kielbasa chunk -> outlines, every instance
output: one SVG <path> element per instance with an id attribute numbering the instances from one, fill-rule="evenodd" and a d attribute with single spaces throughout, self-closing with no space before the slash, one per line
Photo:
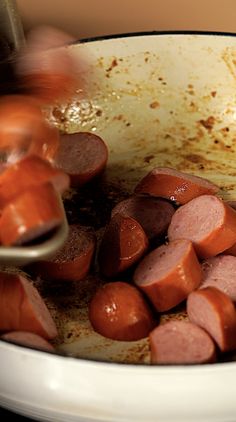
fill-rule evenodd
<path id="1" fill-rule="evenodd" d="M 168 201 L 158 198 L 145 197 L 137 196 L 133 196 L 117 204 L 112 211 L 112 217 L 117 213 L 127 216 L 131 217 L 138 221 L 143 228 L 147 236 L 150 240 L 157 238 L 165 234 L 170 223 L 172 217 L 175 211 L 174 207 Z"/>
<path id="2" fill-rule="evenodd" d="M 216 342 L 222 352 L 233 350 L 236 348 L 236 311 L 233 303 L 227 295 L 215 287 L 205 287 L 207 288 L 197 290 L 193 292 L 188 296 L 187 303 L 187 311 L 190 321 L 206 330 Z"/>
<path id="3" fill-rule="evenodd" d="M 108 158 L 108 150 L 106 145 L 100 137 L 92 133 L 84 132 L 77 133 L 61 135 L 59 149 L 55 159 L 57 167 L 61 169 L 70 176 L 72 186 L 79 186 L 83 185 L 102 173 L 106 166 Z"/>
<path id="4" fill-rule="evenodd" d="M 160 312 L 169 310 L 177 305 L 187 298 L 188 294 L 199 286 L 201 279 L 201 267 L 196 256 L 192 243 L 187 240 L 179 240 L 168 243 L 168 245 L 163 245 L 150 252 L 138 265 L 134 273 L 134 283 L 146 293 L 156 308 Z"/>
<path id="5" fill-rule="evenodd" d="M 170 321 L 156 327 L 149 335 L 151 354 L 151 363 L 156 364 L 196 364 L 214 362 L 216 358 L 214 343 L 211 338 L 203 329 L 192 323 L 185 321 Z"/>
<path id="6" fill-rule="evenodd" d="M 37 290 L 29 280 L 19 275 L 0 272 L 0 331 L 6 332 L 11 331 L 27 331 L 32 332 L 47 339 L 51 339 L 57 336 L 57 330 L 54 322 L 45 303 Z"/>
<path id="7" fill-rule="evenodd" d="M 52 280 L 79 281 L 85 277 L 88 273 L 91 265 L 95 250 L 96 240 L 94 233 L 90 230 L 84 227 L 77 225 L 71 225 L 69 228 L 69 236 L 63 247 L 57 253 L 53 259 L 46 261 L 42 261 L 32 264 L 30 268 L 44 279 Z"/>
<path id="8" fill-rule="evenodd" d="M 219 256 L 207 259 L 202 264 L 203 279 L 200 288 L 210 287 L 209 286 L 215 287 L 222 291 L 230 297 L 233 302 L 236 302 L 236 257 L 228 255 L 219 255 Z"/>
<path id="9" fill-rule="evenodd" d="M 168 230 L 168 234 L 169 240 L 184 239 L 188 239 L 193 242 L 196 252 L 200 258 L 207 258 L 217 255 L 232 246 L 236 241 L 236 211 L 234 210 L 220 199 L 212 195 L 203 195 L 194 199 L 181 207 L 175 212 Z"/>
<path id="10" fill-rule="evenodd" d="M 154 196 L 166 198 L 179 203 L 180 204 L 185 204 L 194 198 L 204 194 L 216 194 L 219 190 L 218 186 L 203 178 L 189 174 L 184 173 L 171 168 L 155 168 L 145 176 L 138 184 L 135 189 L 135 192 L 141 194 L 147 194 Z"/>
<path id="11" fill-rule="evenodd" d="M 134 219 L 130 217 L 116 214 L 111 220 L 106 229 L 101 243 L 98 257 L 101 273 L 107 277 L 111 277 L 115 276 L 129 268 L 141 258 L 148 248 L 148 239 L 141 225 Z"/>

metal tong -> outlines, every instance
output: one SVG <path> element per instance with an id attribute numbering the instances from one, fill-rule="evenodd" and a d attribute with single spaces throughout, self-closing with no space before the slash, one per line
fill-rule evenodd
<path id="1" fill-rule="evenodd" d="M 50 238 L 38 244 L 31 246 L 26 246 L 10 247 L 0 246 L 0 264 L 13 265 L 23 265 L 50 257 L 64 244 L 68 234 L 68 225 L 66 216 L 64 211 L 64 207 L 61 198 L 60 199 L 64 217 L 62 225 L 55 231 L 53 233 Z M 1 42 L 0 47 L 2 50 L 0 55 L 3 62 L 7 61 L 9 57 L 23 45 L 25 41 L 23 28 L 15 0 L 0 0 L 0 34 Z M 0 73 L 0 78 L 4 71 L 4 66 L 3 69 Z"/>

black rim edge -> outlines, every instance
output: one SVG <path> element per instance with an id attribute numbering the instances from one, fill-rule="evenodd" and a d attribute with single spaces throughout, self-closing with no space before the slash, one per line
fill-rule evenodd
<path id="1" fill-rule="evenodd" d="M 99 41 L 121 38 L 125 38 L 141 36 L 150 36 L 157 35 L 155 36 L 164 35 L 202 35 L 221 36 L 236 37 L 236 32 L 223 32 L 219 31 L 189 30 L 164 30 L 160 31 L 155 30 L 151 31 L 147 31 L 135 32 L 106 35 L 97 36 L 93 37 L 83 38 L 74 42 L 74 44 L 79 43 L 83 43 Z"/>

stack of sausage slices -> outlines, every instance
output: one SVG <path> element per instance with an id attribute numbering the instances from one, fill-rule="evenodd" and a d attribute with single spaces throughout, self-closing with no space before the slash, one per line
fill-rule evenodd
<path id="1" fill-rule="evenodd" d="M 74 41 L 71 37 L 56 29 L 44 27 L 35 29 L 28 37 L 26 46 L 17 54 L 15 68 L 18 90 L 21 94 L 5 96 L 0 99 L 0 153 L 3 160 L 0 171 L 0 245 L 8 246 L 26 245 L 47 235 L 61 224 L 64 214 L 59 197 L 72 185 L 80 186 L 104 170 L 107 161 L 108 151 L 103 141 L 98 137 L 89 133 L 60 137 L 59 131 L 46 120 L 43 109 L 63 100 L 67 100 L 83 84 L 80 78 L 82 65 L 65 45 Z M 48 342 L 57 335 L 57 329 L 46 305 L 31 280 L 15 273 L 0 272 L 0 330 L 4 339 L 41 349 L 52 351 L 54 347 Z M 74 281 L 83 278 L 89 270 L 95 247 L 95 237 L 85 229 L 71 226 L 68 243 L 53 262 L 40 263 L 40 269 L 46 272 L 49 278 L 64 278 Z M 76 260 L 74 248 L 76 242 L 76 249 Z M 94 161 L 94 151 L 97 157 Z"/>
<path id="2" fill-rule="evenodd" d="M 102 335 L 116 340 L 129 341 L 137 340 L 149 336 L 152 364 L 190 364 L 215 362 L 220 354 L 236 349 L 236 313 L 234 305 L 236 298 L 236 213 L 233 203 L 227 203 L 215 195 L 220 189 L 208 180 L 169 168 L 155 168 L 144 177 L 137 185 L 133 196 L 117 204 L 113 210 L 110 221 L 106 228 L 98 254 L 98 259 L 101 273 L 109 280 L 95 294 L 90 304 L 89 313 L 91 323 L 95 330 Z M 173 309 L 181 303 L 186 303 L 187 315 L 186 320 L 172 320 L 158 325 L 158 315 Z M 120 280 L 128 270 L 132 284 Z"/>
<path id="3" fill-rule="evenodd" d="M 82 132 L 71 135 L 62 135 L 59 140 L 59 147 L 55 156 L 53 164 L 40 155 L 28 154 L 16 162 L 5 167 L 0 175 L 0 206 L 1 210 L 0 227 L 0 240 L 2 245 L 11 246 L 21 245 L 23 246 L 36 241 L 43 235 L 47 235 L 62 222 L 63 214 L 58 196 L 63 194 L 71 185 L 76 187 L 81 186 L 100 174 L 105 168 L 108 157 L 108 150 L 103 140 L 94 134 Z M 21 274 L 0 272 L 0 306 L 1 310 L 0 323 L 0 329 L 3 339 L 17 343 L 21 343 L 41 350 L 54 351 L 53 346 L 48 342 L 57 336 L 57 328 L 43 299 L 31 280 Z M 32 273 L 39 275 L 48 280 L 59 280 L 78 281 L 84 278 L 89 272 L 96 248 L 96 238 L 93 230 L 79 225 L 70 225 L 68 238 L 66 244 L 51 260 L 35 263 L 31 269 Z M 94 160 L 92 151 L 96 151 L 96 160 Z"/>

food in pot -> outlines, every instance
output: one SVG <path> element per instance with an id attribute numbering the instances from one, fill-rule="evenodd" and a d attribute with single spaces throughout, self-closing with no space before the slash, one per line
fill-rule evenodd
<path id="1" fill-rule="evenodd" d="M 61 169 L 70 176 L 71 185 L 77 187 L 81 186 L 88 182 L 103 172 L 106 166 L 108 158 L 108 149 L 104 141 L 98 136 L 94 134 L 85 132 L 80 132 L 78 133 L 61 135 L 59 147 L 55 160 L 57 167 Z"/>
<path id="2" fill-rule="evenodd" d="M 0 275 L 0 331 L 4 332 L 15 331 L 27 331 L 32 332 L 46 339 L 54 339 L 57 335 L 57 330 L 56 326 L 44 301 L 39 293 L 30 280 L 18 274 L 1 272 Z"/>
<path id="3" fill-rule="evenodd" d="M 145 292 L 154 305 L 157 310 L 161 312 L 169 310 L 177 305 L 187 298 L 188 294 L 199 286 L 202 276 L 201 267 L 191 242 L 187 240 L 178 240 L 169 243 L 168 245 L 162 245 L 151 252 L 140 262 L 135 271 L 133 278 L 136 285 Z"/>
<path id="4" fill-rule="evenodd" d="M 101 287 L 95 294 L 89 306 L 89 319 L 95 331 L 104 336 L 115 340 L 126 341 L 135 341 L 143 338 L 147 336 L 154 326 L 155 322 L 151 311 L 148 305 L 139 290 L 135 287 L 127 283 L 116 281 L 118 282 L 108 283 Z"/>
<path id="5" fill-rule="evenodd" d="M 118 203 L 113 209 L 111 215 L 113 216 L 118 213 L 127 216 L 131 217 L 138 221 L 143 228 L 149 240 L 157 239 L 161 236 L 165 235 L 175 210 L 172 204 L 165 200 L 158 198 L 139 196 L 132 196 Z"/>
<path id="6" fill-rule="evenodd" d="M 236 311 L 233 303 L 227 295 L 215 287 L 207 287 L 193 292 L 188 296 L 187 303 L 187 311 L 190 321 L 201 327 L 210 334 L 215 341 L 222 352 L 233 350 L 236 348 Z"/>
<path id="7" fill-rule="evenodd" d="M 208 258 L 221 253 L 233 245 L 236 241 L 236 211 L 234 210 L 219 198 L 212 195 L 201 195 L 182 206 L 176 211 L 171 221 L 168 231 L 168 237 L 170 241 L 178 239 L 188 239 L 193 242 L 195 250 L 200 258 Z"/>
<path id="8" fill-rule="evenodd" d="M 184 204 L 197 197 L 204 194 L 216 194 L 219 190 L 218 186 L 203 178 L 181 172 L 171 168 L 155 168 L 144 177 L 138 184 L 135 189 L 135 192 L 139 194 L 148 194 L 152 196 L 162 197 L 176 202 L 180 204 Z"/>
<path id="9" fill-rule="evenodd" d="M 184 321 L 169 321 L 155 328 L 149 335 L 151 355 L 151 364 L 198 364 L 215 362 L 216 358 L 216 350 L 214 342 L 205 330 L 190 322 Z"/>
<path id="10" fill-rule="evenodd" d="M 40 261 L 30 266 L 34 274 L 40 275 L 43 279 L 48 280 L 80 281 L 87 275 L 90 269 L 95 252 L 96 242 L 95 234 L 88 228 L 77 225 L 70 225 L 68 238 L 64 246 L 57 253 L 55 257 L 49 260 Z"/>
<path id="11" fill-rule="evenodd" d="M 19 344 L 41 350 L 47 351 L 54 352 L 54 347 L 46 340 L 42 337 L 34 333 L 23 331 L 12 331 L 5 334 L 1 335 L 1 339 L 6 340 L 13 343 Z"/>
<path id="12" fill-rule="evenodd" d="M 25 244 L 51 232 L 54 229 L 59 227 L 62 223 L 64 215 L 57 193 L 50 182 L 40 185 L 31 187 L 24 191 L 13 200 L 3 209 L 0 221 L 0 242 L 5 246 Z"/>
<path id="13" fill-rule="evenodd" d="M 116 213 L 107 226 L 100 246 L 98 258 L 101 273 L 107 277 L 114 277 L 128 269 L 141 259 L 147 250 L 148 246 L 148 239 L 141 225 L 134 219 L 128 216 L 124 216 Z"/>

